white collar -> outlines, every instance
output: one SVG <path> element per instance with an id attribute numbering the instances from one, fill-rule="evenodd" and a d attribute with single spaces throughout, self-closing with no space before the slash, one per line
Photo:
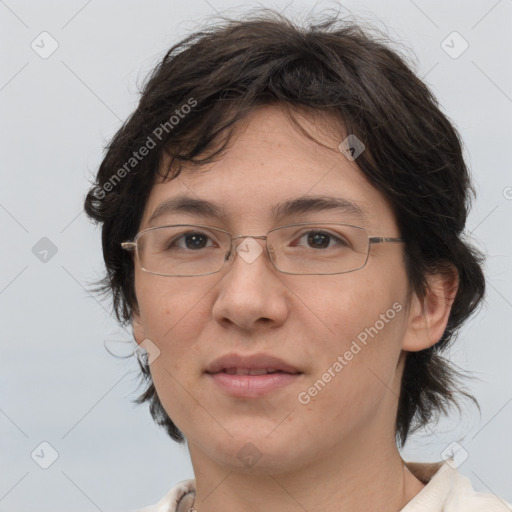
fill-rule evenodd
<path id="1" fill-rule="evenodd" d="M 430 463 L 406 462 L 407 468 L 421 481 L 427 485 L 399 512 L 484 512 L 508 512 L 512 511 L 512 506 L 493 494 L 476 492 L 473 488 L 469 479 L 459 473 L 453 464 L 453 460 L 442 462 Z M 178 483 L 156 504 L 139 510 L 138 512 L 187 512 L 192 505 L 195 497 L 195 479 L 187 479 Z"/>

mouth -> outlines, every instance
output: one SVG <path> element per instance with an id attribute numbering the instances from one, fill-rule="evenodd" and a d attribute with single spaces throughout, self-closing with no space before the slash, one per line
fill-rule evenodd
<path id="1" fill-rule="evenodd" d="M 248 356 L 242 356 L 238 354 L 229 354 L 216 360 L 208 366 L 205 372 L 222 392 L 233 397 L 244 398 L 254 398 L 263 396 L 282 388 L 296 381 L 303 373 L 294 366 L 278 358 L 269 355 L 259 354 Z"/>
<path id="2" fill-rule="evenodd" d="M 262 375 L 280 373 L 288 373 L 293 374 L 290 372 L 285 372 L 285 371 L 273 368 L 226 368 L 221 372 L 231 375 Z"/>
<path id="3" fill-rule="evenodd" d="M 222 372 L 234 375 L 258 375 L 278 372 L 292 374 L 301 373 L 299 369 L 281 359 L 271 355 L 262 353 L 257 354 L 245 355 L 234 353 L 230 353 L 216 359 L 206 367 L 205 372 L 210 374 L 214 374 Z"/>

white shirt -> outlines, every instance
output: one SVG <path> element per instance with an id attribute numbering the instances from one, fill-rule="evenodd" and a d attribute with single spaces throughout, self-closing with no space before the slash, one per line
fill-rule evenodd
<path id="1" fill-rule="evenodd" d="M 453 461 L 433 463 L 406 463 L 407 468 L 420 480 L 427 485 L 399 512 L 512 512 L 512 505 L 492 494 L 476 492 L 468 478 L 462 475 L 452 467 Z M 189 479 L 176 484 L 157 504 L 141 509 L 136 512 L 187 512 L 193 504 L 195 496 L 195 479 Z"/>

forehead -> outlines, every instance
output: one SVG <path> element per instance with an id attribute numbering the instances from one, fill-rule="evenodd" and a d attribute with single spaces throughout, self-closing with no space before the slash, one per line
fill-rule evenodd
<path id="1" fill-rule="evenodd" d="M 215 162 L 193 169 L 185 165 L 177 178 L 155 184 L 148 199 L 141 227 L 148 227 L 150 218 L 158 224 L 155 214 L 165 209 L 165 203 L 176 205 L 180 198 L 188 198 L 188 203 L 206 201 L 210 204 L 203 210 L 203 219 L 208 216 L 208 207 L 212 216 L 233 224 L 244 221 L 253 224 L 264 222 L 270 223 L 276 221 L 276 213 L 283 213 L 283 207 L 300 198 L 322 197 L 327 205 L 329 198 L 347 205 L 345 213 L 364 217 L 368 228 L 377 227 L 390 228 L 395 226 L 391 207 L 383 195 L 369 183 L 354 161 L 349 161 L 337 148 L 347 135 L 332 116 L 322 115 L 309 116 L 299 111 L 293 113 L 302 127 L 316 140 L 311 140 L 296 127 L 282 109 L 274 106 L 266 106 L 257 109 L 244 118 L 234 134 L 225 153 Z"/>

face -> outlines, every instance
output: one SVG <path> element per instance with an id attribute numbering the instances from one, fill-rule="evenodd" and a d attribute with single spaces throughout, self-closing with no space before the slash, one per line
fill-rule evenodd
<path id="1" fill-rule="evenodd" d="M 163 407 L 188 440 L 191 455 L 243 471 L 245 454 L 259 459 L 255 468 L 280 472 L 332 455 L 335 450 L 347 452 L 386 439 L 394 439 L 394 424 L 401 374 L 402 350 L 408 331 L 407 293 L 408 285 L 403 263 L 403 243 L 372 244 L 367 265 L 357 271 L 335 275 L 287 275 L 274 269 L 265 251 L 250 263 L 237 253 L 218 274 L 190 277 L 166 277 L 146 273 L 135 263 L 135 287 L 139 310 L 132 325 L 137 342 L 148 339 L 157 346 L 161 354 L 151 363 L 151 374 Z M 369 184 L 355 164 L 336 149 L 341 140 L 325 119 L 300 118 L 303 126 L 330 150 L 301 135 L 279 108 L 264 106 L 247 117 L 223 158 L 199 171 L 184 170 L 178 178 L 154 185 L 139 229 L 170 224 L 200 224 L 221 228 L 234 234 L 263 235 L 276 226 L 304 222 L 341 222 L 363 226 L 371 236 L 400 237 L 390 204 Z M 240 357 L 230 365 L 245 366 L 251 356 L 279 358 L 288 371 L 266 376 L 234 376 L 209 372 L 213 363 L 223 356 Z M 275 219 L 271 212 L 278 204 L 306 196 L 321 196 L 347 200 L 359 207 L 363 213 L 348 209 L 322 209 Z M 187 211 L 166 213 L 149 222 L 154 210 L 164 201 L 182 195 L 214 203 L 224 214 L 219 218 Z M 251 362 L 269 369 L 282 363 L 256 359 Z"/>

